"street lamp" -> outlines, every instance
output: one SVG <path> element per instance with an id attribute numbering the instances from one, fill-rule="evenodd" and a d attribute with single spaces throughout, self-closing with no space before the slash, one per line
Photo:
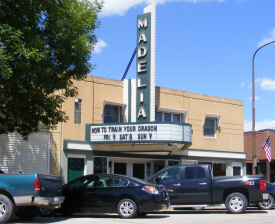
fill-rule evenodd
<path id="1" fill-rule="evenodd" d="M 266 46 L 275 42 L 275 41 L 272 41 L 262 46 L 256 50 L 253 56 L 252 63 L 252 155 L 253 153 L 252 164 L 253 168 L 252 170 L 252 174 L 255 175 L 256 173 L 257 160 L 256 156 L 255 139 L 255 90 L 254 73 L 254 59 L 258 51 L 262 48 Z"/>

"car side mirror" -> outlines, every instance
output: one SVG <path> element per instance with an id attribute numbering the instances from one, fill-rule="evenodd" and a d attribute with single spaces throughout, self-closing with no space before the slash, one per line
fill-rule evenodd
<path id="1" fill-rule="evenodd" d="M 159 176 L 155 177 L 155 182 L 159 183 L 160 181 L 161 183 L 161 178 L 162 177 Z"/>

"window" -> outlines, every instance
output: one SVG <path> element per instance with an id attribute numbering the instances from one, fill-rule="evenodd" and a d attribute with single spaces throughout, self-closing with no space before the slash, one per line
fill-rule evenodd
<path id="1" fill-rule="evenodd" d="M 162 121 L 162 113 L 158 112 L 157 111 L 156 121 Z"/>
<path id="2" fill-rule="evenodd" d="M 213 177 L 220 176 L 226 176 L 226 171 L 227 163 L 221 162 L 199 162 L 199 164 L 206 164 L 210 166 L 211 168 L 211 172 L 212 170 Z"/>
<path id="3" fill-rule="evenodd" d="M 221 126 L 220 125 L 221 115 L 216 114 L 212 114 L 206 113 L 205 116 L 204 129 L 204 137 L 216 137 L 216 128 Z"/>
<path id="4" fill-rule="evenodd" d="M 178 123 L 180 123 L 180 115 L 178 114 L 172 114 L 173 118 L 172 116 L 173 122 Z"/>
<path id="5" fill-rule="evenodd" d="M 161 179 L 161 180 L 165 181 L 180 180 L 180 169 L 178 168 L 172 168 L 168 169 L 159 174 L 159 175 Z"/>
<path id="6" fill-rule="evenodd" d="M 241 174 L 241 167 L 233 167 L 233 176 L 240 176 Z"/>
<path id="7" fill-rule="evenodd" d="M 187 112 L 186 110 L 176 109 L 172 109 L 159 107 L 157 108 L 156 121 L 165 122 L 183 123 L 185 123 L 187 118 Z"/>
<path id="8" fill-rule="evenodd" d="M 94 183 L 96 179 L 96 177 L 85 177 L 80 179 L 79 179 L 70 184 L 69 185 L 70 188 L 80 188 L 89 187 L 93 187 Z"/>
<path id="9" fill-rule="evenodd" d="M 205 171 L 203 167 L 186 167 L 185 170 L 185 178 L 188 179 L 198 179 L 205 178 Z"/>
<path id="10" fill-rule="evenodd" d="M 107 157 L 94 157 L 94 173 L 107 173 Z"/>
<path id="11" fill-rule="evenodd" d="M 124 187 L 128 185 L 129 181 L 126 179 L 120 177 L 108 176 L 101 176 L 97 184 L 97 187 Z"/>
<path id="12" fill-rule="evenodd" d="M 216 120 L 212 118 L 205 118 L 204 131 L 204 137 L 215 137 L 216 135 Z"/>
<path id="13" fill-rule="evenodd" d="M 181 121 L 181 119 L 179 118 L 181 118 L 180 114 L 173 114 L 169 113 L 157 112 L 156 121 L 167 122 L 171 122 L 180 123 Z"/>
<path id="14" fill-rule="evenodd" d="M 237 162 L 233 162 L 232 165 L 232 175 L 234 176 L 238 176 L 243 175 L 242 168 L 242 163 Z"/>
<path id="15" fill-rule="evenodd" d="M 168 160 L 168 166 L 177 165 L 179 165 L 179 161 L 177 160 Z"/>
<path id="16" fill-rule="evenodd" d="M 103 115 L 103 123 L 118 123 L 120 122 L 119 115 L 119 106 L 109 105 L 105 105 Z"/>
<path id="17" fill-rule="evenodd" d="M 82 100 L 80 99 L 75 99 L 75 107 L 74 120 L 74 124 L 81 124 L 81 106 Z"/>

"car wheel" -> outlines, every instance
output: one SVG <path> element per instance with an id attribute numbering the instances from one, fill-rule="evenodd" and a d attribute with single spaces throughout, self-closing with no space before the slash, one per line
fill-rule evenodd
<path id="1" fill-rule="evenodd" d="M 8 197 L 4 195 L 0 195 L 0 223 L 4 223 L 9 221 L 12 216 L 14 212 L 14 205 L 13 203 Z"/>
<path id="2" fill-rule="evenodd" d="M 49 209 L 46 207 L 40 207 L 39 209 L 39 213 L 41 217 L 52 217 L 53 216 L 55 212 L 54 209 Z"/>
<path id="3" fill-rule="evenodd" d="M 273 208 L 274 204 L 274 200 L 273 196 L 269 195 L 268 198 L 268 199 L 258 203 L 258 207 L 261 209 L 265 210 L 269 210 L 269 209 Z"/>
<path id="4" fill-rule="evenodd" d="M 225 203 L 227 210 L 231 213 L 235 214 L 239 213 L 243 213 L 246 210 L 248 202 L 246 197 L 241 193 L 231 193 L 226 199 Z"/>
<path id="5" fill-rule="evenodd" d="M 124 199 L 120 201 L 117 206 L 117 212 L 119 213 L 120 217 L 125 218 L 132 218 L 136 216 L 137 214 L 137 206 L 135 202 L 133 200 L 129 199 Z"/>
<path id="6" fill-rule="evenodd" d="M 202 210 L 206 207 L 202 207 L 196 206 L 198 207 L 192 207 L 193 210 Z"/>
<path id="7" fill-rule="evenodd" d="M 38 208 L 34 206 L 21 206 L 23 207 L 18 207 L 18 209 L 15 214 L 16 216 L 22 220 L 29 220 L 34 218 L 38 213 Z"/>

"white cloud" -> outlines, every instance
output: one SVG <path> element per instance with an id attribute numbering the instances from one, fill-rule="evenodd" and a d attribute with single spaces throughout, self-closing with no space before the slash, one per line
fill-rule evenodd
<path id="1" fill-rule="evenodd" d="M 97 53 L 97 54 L 101 53 L 102 49 L 107 46 L 107 43 L 104 41 L 100 39 L 99 38 L 96 44 L 95 44 L 93 53 Z"/>
<path id="2" fill-rule="evenodd" d="M 275 28 L 274 28 L 270 31 L 269 35 L 270 33 L 270 37 L 266 37 L 264 36 L 262 41 L 258 44 L 258 47 L 260 47 L 264 45 L 273 41 L 275 41 Z"/>
<path id="3" fill-rule="evenodd" d="M 240 84 L 242 85 L 240 86 L 245 87 L 246 83 L 245 82 Z"/>
<path id="4" fill-rule="evenodd" d="M 220 2 L 224 2 L 224 0 L 104 0 L 104 3 L 102 11 L 102 12 L 98 15 L 102 17 L 116 15 L 123 16 L 129 9 L 138 5 L 142 5 L 147 6 L 153 3 L 160 4 L 164 4 L 168 2 L 175 2 L 184 1 L 193 3 L 204 2 L 214 2 L 212 1 Z"/>
<path id="5" fill-rule="evenodd" d="M 264 77 L 265 78 L 261 79 L 260 85 L 263 90 L 268 90 L 275 91 L 275 80 L 272 80 L 268 78 Z"/>
<path id="6" fill-rule="evenodd" d="M 255 122 L 255 131 L 257 131 L 265 129 L 274 129 L 275 131 L 275 120 L 271 121 L 270 119 L 267 119 L 261 122 Z M 244 132 L 252 131 L 252 121 L 250 121 L 244 120 Z"/>
<path id="7" fill-rule="evenodd" d="M 244 120 L 244 132 L 252 131 L 252 122 L 250 121 Z"/>

